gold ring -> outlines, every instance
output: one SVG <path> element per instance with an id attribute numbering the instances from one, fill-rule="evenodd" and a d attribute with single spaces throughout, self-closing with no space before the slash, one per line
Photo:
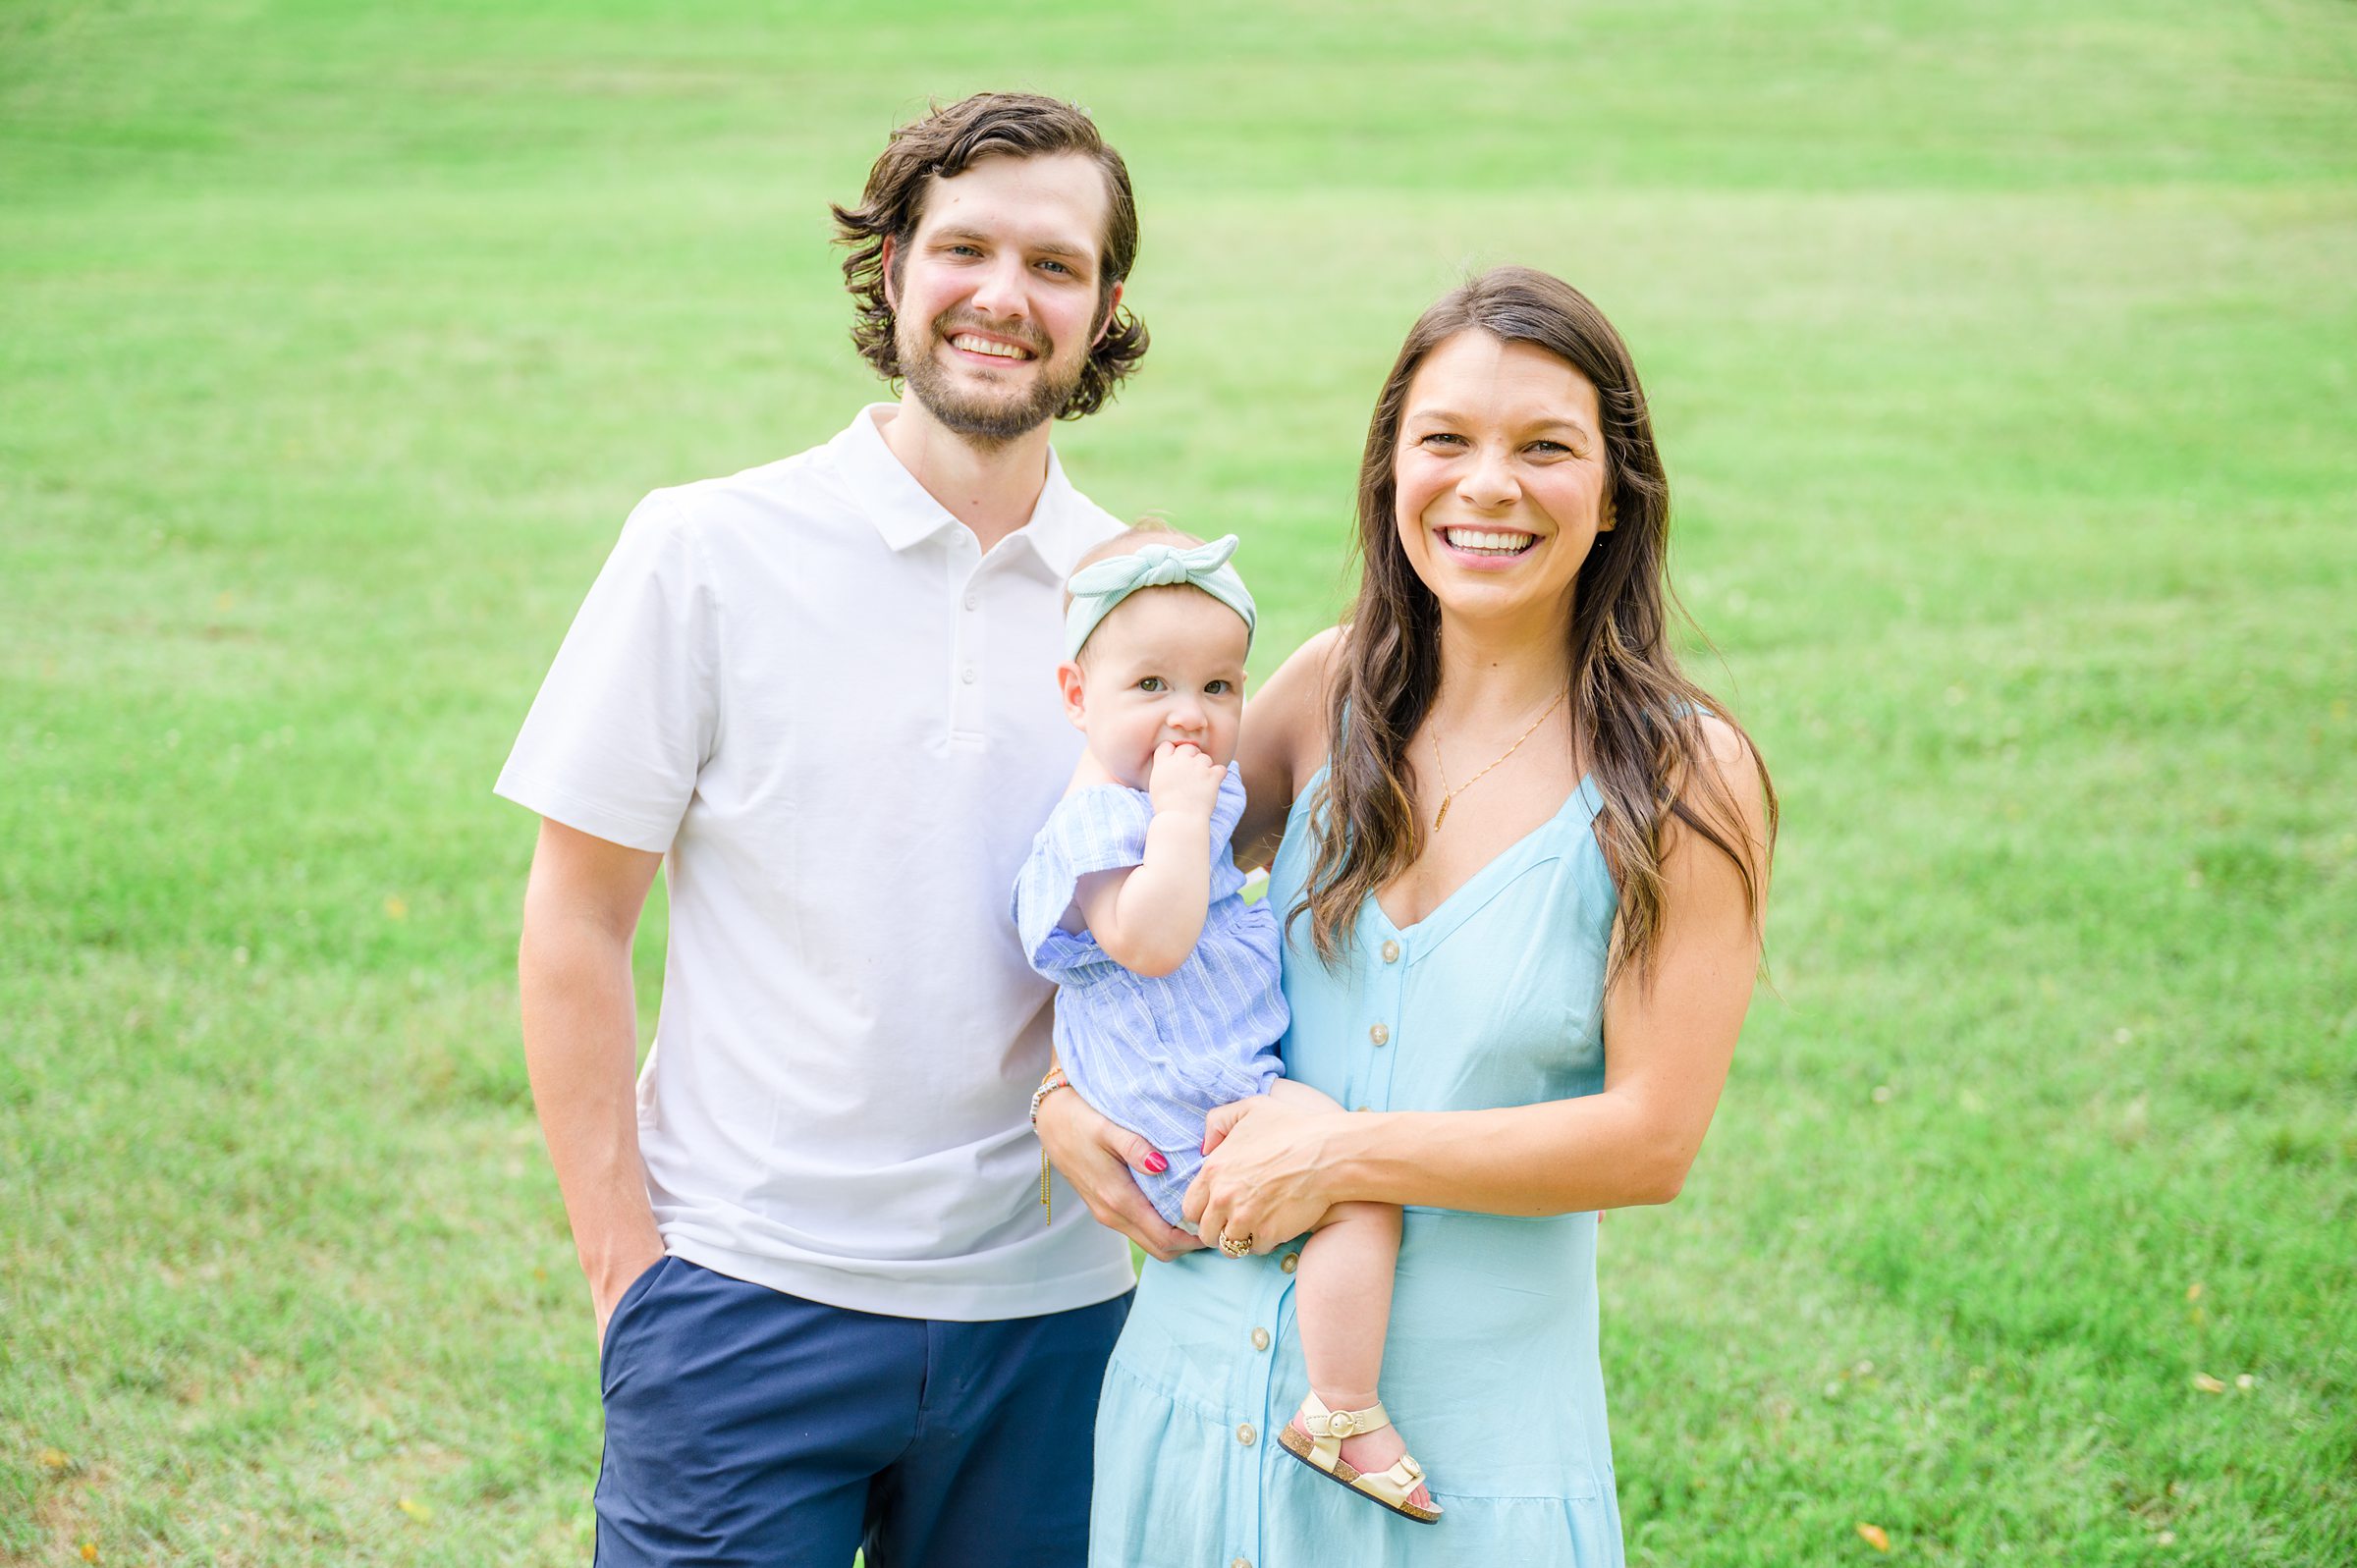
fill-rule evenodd
<path id="1" fill-rule="evenodd" d="M 1242 1258 L 1252 1252 L 1254 1237 L 1248 1232 L 1244 1237 L 1238 1240 L 1223 1236 L 1220 1241 L 1220 1247 L 1225 1254 L 1233 1258 Z"/>

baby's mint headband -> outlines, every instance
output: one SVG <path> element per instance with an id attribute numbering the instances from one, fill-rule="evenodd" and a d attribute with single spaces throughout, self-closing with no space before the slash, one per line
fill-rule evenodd
<path id="1" fill-rule="evenodd" d="M 1067 585 L 1072 597 L 1067 617 L 1067 656 L 1074 659 L 1101 621 L 1126 597 L 1145 587 L 1186 584 L 1203 590 L 1237 613 L 1246 624 L 1248 641 L 1256 625 L 1255 604 L 1237 572 L 1228 564 L 1239 545 L 1238 536 L 1232 534 L 1206 544 L 1181 549 L 1160 543 L 1141 544 L 1133 552 L 1099 560 L 1074 574 Z"/>

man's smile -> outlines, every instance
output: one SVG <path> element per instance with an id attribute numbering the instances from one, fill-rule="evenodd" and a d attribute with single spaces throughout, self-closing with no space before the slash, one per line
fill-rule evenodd
<path id="1" fill-rule="evenodd" d="M 1036 352 L 1023 345 L 1007 339 L 985 335 L 969 330 L 960 330 L 950 335 L 948 341 L 953 348 L 968 353 L 1004 360 L 1026 361 L 1037 357 Z"/>

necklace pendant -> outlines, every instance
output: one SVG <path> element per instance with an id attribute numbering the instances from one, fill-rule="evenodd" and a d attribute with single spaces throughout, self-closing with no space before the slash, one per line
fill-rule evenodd
<path id="1" fill-rule="evenodd" d="M 1434 823 L 1433 830 L 1436 834 L 1441 828 L 1449 812 L 1453 796 L 1445 796 Z"/>

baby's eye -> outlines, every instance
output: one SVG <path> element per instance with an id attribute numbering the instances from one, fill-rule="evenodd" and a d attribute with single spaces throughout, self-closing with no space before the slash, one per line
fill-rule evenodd
<path id="1" fill-rule="evenodd" d="M 1137 683 L 1138 689 L 1152 693 L 1158 693 L 1168 688 L 1167 684 L 1161 676 L 1150 676 L 1140 679 Z"/>
<path id="2" fill-rule="evenodd" d="M 1233 691 L 1233 683 L 1225 678 L 1216 678 L 1206 683 L 1204 690 L 1207 695 L 1225 695 Z"/>

